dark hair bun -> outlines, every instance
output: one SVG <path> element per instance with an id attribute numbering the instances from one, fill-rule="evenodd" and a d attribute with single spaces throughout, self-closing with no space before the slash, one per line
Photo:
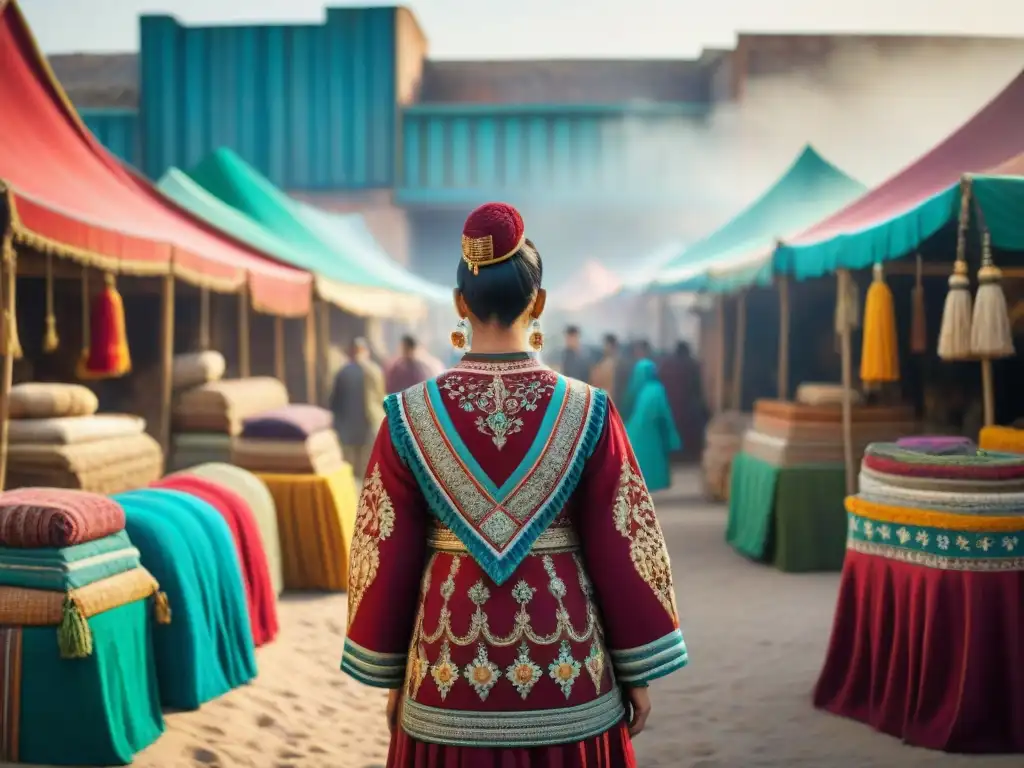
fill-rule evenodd
<path id="1" fill-rule="evenodd" d="M 541 256 L 531 241 L 527 238 L 522 247 L 508 259 L 500 263 L 480 268 L 478 274 L 473 274 L 473 270 L 464 260 L 460 259 L 456 284 L 471 313 L 484 322 L 495 322 L 504 327 L 509 327 L 525 312 L 542 285 L 543 269 Z"/>

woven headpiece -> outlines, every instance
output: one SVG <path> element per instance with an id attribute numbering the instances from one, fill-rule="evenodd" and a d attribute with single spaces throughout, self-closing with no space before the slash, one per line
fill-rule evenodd
<path id="1" fill-rule="evenodd" d="M 463 258 L 474 274 L 478 274 L 480 268 L 500 263 L 510 258 L 522 247 L 525 241 L 525 227 L 522 217 L 513 206 L 503 203 L 487 203 L 477 208 L 469 214 L 465 223 L 462 236 L 462 250 Z"/>

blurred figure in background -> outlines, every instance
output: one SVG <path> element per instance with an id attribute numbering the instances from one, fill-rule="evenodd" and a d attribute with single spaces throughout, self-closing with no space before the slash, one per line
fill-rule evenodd
<path id="1" fill-rule="evenodd" d="M 658 378 L 657 367 L 653 360 L 643 359 L 636 364 L 629 387 L 629 399 L 632 404 L 631 413 L 626 422 L 627 432 L 644 479 L 652 492 L 669 488 L 671 483 L 670 454 L 684 448 L 675 425 L 664 386 Z"/>
<path id="2" fill-rule="evenodd" d="M 618 382 L 618 371 L 620 366 L 618 338 L 613 334 L 606 334 L 603 341 L 603 353 L 601 359 L 593 368 L 590 375 L 590 383 L 594 386 L 607 392 L 612 401 L 616 402 L 618 391 L 616 387 Z"/>
<path id="3" fill-rule="evenodd" d="M 387 394 L 400 392 L 426 380 L 432 376 L 429 365 L 422 357 L 417 340 L 412 335 L 403 335 L 400 344 L 400 351 L 398 357 L 390 363 L 385 374 Z"/>
<path id="4" fill-rule="evenodd" d="M 565 332 L 565 347 L 562 360 L 561 373 L 567 377 L 586 382 L 590 374 L 591 361 L 589 355 L 582 345 L 581 332 L 578 326 L 570 325 Z"/>
<path id="5" fill-rule="evenodd" d="M 637 393 L 633 385 L 639 363 L 649 361 L 654 365 L 652 349 L 649 341 L 641 339 L 633 342 L 631 346 L 631 354 L 625 357 L 619 370 L 619 380 L 616 387 L 620 394 L 620 401 L 616 403 L 619 408 L 624 421 L 628 421 L 635 403 L 634 399 Z"/>
<path id="6" fill-rule="evenodd" d="M 689 343 L 679 342 L 673 354 L 665 357 L 658 367 L 658 374 L 665 388 L 676 428 L 683 441 L 682 457 L 688 460 L 698 458 L 701 452 L 707 416 L 707 409 L 703 393 L 699 364 L 693 356 Z"/>
<path id="7" fill-rule="evenodd" d="M 349 359 L 336 375 L 327 407 L 334 413 L 334 423 L 346 460 L 352 465 L 355 476 L 361 480 L 365 473 L 369 452 L 380 424 L 384 418 L 383 401 L 386 394 L 384 376 L 380 368 L 371 358 L 368 342 L 363 338 L 356 338 L 349 349 Z"/>

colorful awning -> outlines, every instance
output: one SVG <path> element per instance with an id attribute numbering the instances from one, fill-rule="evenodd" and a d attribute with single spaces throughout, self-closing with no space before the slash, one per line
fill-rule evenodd
<path id="1" fill-rule="evenodd" d="M 312 277 L 306 272 L 276 263 L 209 226 L 163 197 L 147 182 L 116 159 L 87 131 L 50 69 L 14 0 L 0 0 L 0 185 L 10 211 L 10 228 L 14 243 L 113 272 L 140 275 L 173 274 L 191 283 L 220 291 L 237 291 L 248 282 L 252 306 L 260 311 L 283 315 L 301 315 L 309 311 Z"/>

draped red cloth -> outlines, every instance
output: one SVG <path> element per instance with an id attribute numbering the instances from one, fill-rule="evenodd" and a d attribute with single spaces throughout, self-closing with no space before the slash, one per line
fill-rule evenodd
<path id="1" fill-rule="evenodd" d="M 387 768 L 406 768 L 410 766 L 417 768 L 636 768 L 636 759 L 625 723 L 619 727 L 582 742 L 565 745 L 516 749 L 493 749 L 454 747 L 417 741 L 398 728 L 393 732 Z"/>
<path id="2" fill-rule="evenodd" d="M 254 643 L 258 647 L 272 641 L 279 629 L 275 596 L 265 552 L 255 518 L 244 499 L 232 491 L 211 481 L 190 475 L 171 475 L 153 484 L 157 487 L 181 491 L 199 498 L 217 509 L 228 524 L 235 542 L 245 589 Z"/>
<path id="3" fill-rule="evenodd" d="M 847 550 L 831 639 L 825 664 L 814 693 L 815 707 L 860 721 L 915 746 L 951 752 L 980 753 L 1024 753 L 1024 571 L 983 572 L 943 570 Z"/>

